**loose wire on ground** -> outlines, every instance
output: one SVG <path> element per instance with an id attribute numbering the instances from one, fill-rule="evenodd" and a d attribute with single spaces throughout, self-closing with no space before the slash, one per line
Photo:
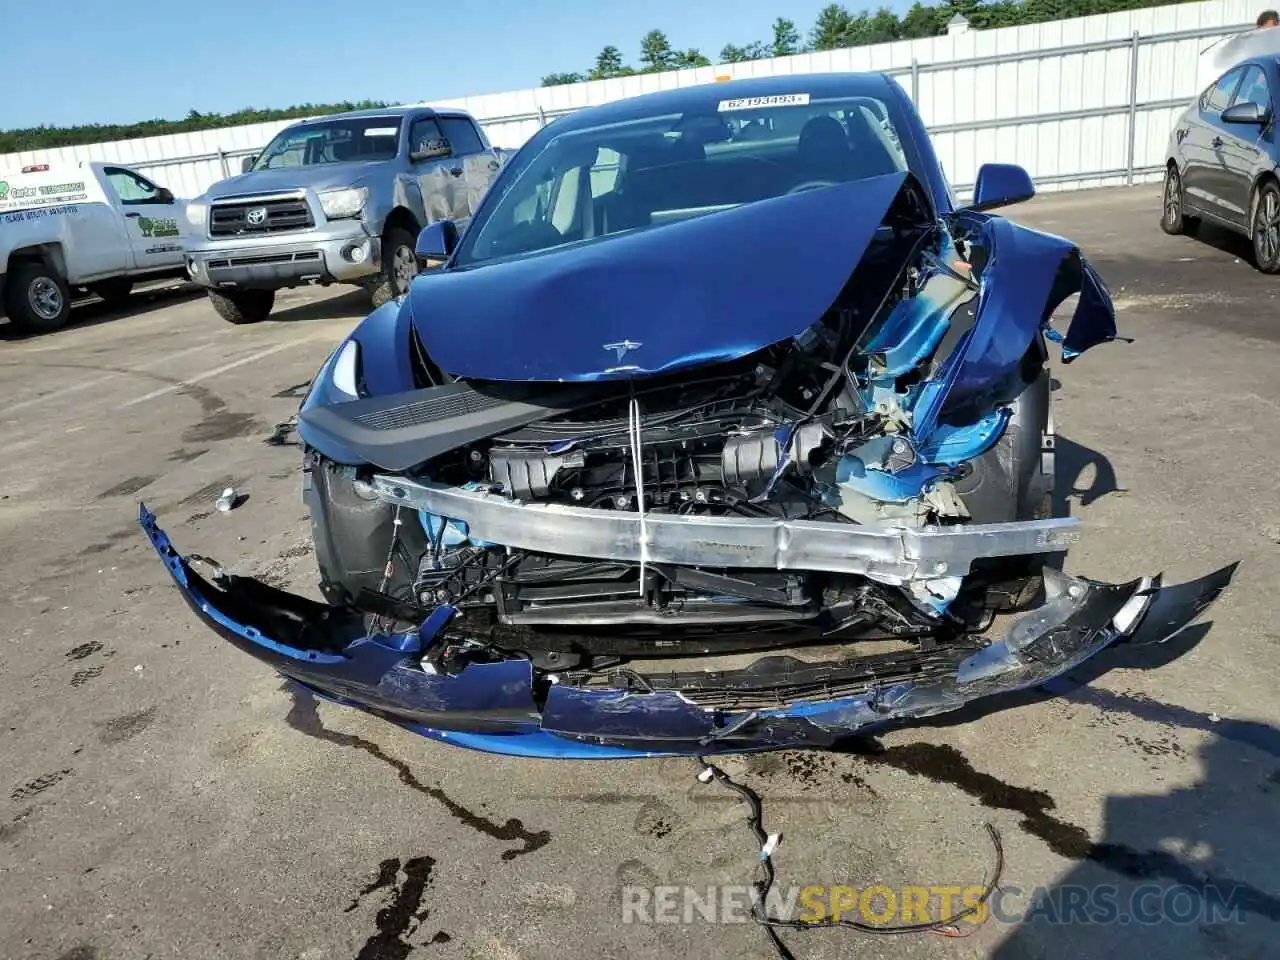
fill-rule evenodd
<path id="1" fill-rule="evenodd" d="M 872 925 L 858 920 L 828 919 L 813 921 L 792 920 L 769 916 L 767 898 L 775 882 L 775 873 L 771 855 L 778 842 L 777 836 L 770 836 L 764 828 L 762 806 L 759 796 L 750 788 L 736 782 L 719 768 L 702 757 L 696 757 L 699 767 L 698 781 L 704 783 L 717 782 L 738 794 L 749 809 L 748 823 L 756 838 L 759 849 L 763 875 L 755 884 L 756 897 L 753 902 L 752 915 L 756 923 L 763 926 L 780 960 L 795 960 L 794 956 L 779 936 L 778 929 L 815 929 L 839 927 L 877 935 L 900 935 L 932 932 L 948 936 L 963 936 L 957 926 L 958 922 L 979 912 L 997 889 L 1004 866 L 1004 854 L 1000 834 L 994 825 L 988 822 L 985 826 L 994 850 L 994 869 L 990 880 L 985 882 L 982 894 L 975 902 L 948 919 L 891 926 Z"/>

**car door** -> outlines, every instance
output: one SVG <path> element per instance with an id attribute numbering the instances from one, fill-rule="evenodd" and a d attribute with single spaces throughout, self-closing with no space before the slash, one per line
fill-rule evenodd
<path id="1" fill-rule="evenodd" d="M 103 173 L 112 201 L 123 217 L 136 272 L 144 272 L 171 268 L 182 265 L 184 249 L 182 234 L 182 205 L 169 190 L 158 186 L 134 171 L 121 167 L 103 167 Z"/>
<path id="2" fill-rule="evenodd" d="M 1269 124 L 1237 123 L 1222 122 L 1219 137 L 1223 140 L 1222 152 L 1224 164 L 1218 189 L 1221 204 L 1238 224 L 1247 224 L 1254 172 L 1263 158 L 1266 145 L 1263 139 L 1269 129 Z M 1255 103 L 1264 116 L 1271 116 L 1272 110 L 1269 86 L 1265 71 L 1257 64 L 1248 64 L 1229 106 L 1244 103 Z"/>
<path id="3" fill-rule="evenodd" d="M 460 221 L 469 220 L 496 176 L 501 165 L 495 153 L 486 147 L 484 140 L 471 117 L 453 116 L 439 116 L 438 121 L 444 136 L 449 141 L 452 151 L 451 163 L 446 165 L 450 176 L 461 180 L 461 189 L 457 195 L 461 207 L 454 219 Z"/>
<path id="4" fill-rule="evenodd" d="M 1182 143 L 1186 164 L 1183 176 L 1183 186 L 1188 205 L 1214 217 L 1232 220 L 1226 209 L 1219 204 L 1216 181 L 1221 179 L 1220 171 L 1224 165 L 1221 153 L 1222 143 L 1220 114 L 1229 104 L 1243 74 L 1243 68 L 1235 68 L 1226 73 L 1202 94 L 1198 102 L 1194 118 L 1190 121 L 1187 134 Z"/>

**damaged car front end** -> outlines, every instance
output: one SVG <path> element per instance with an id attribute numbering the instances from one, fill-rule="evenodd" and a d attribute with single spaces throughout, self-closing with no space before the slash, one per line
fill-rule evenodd
<path id="1" fill-rule="evenodd" d="M 1030 180 L 1018 167 L 984 166 L 970 206 L 956 208 L 920 122 L 897 84 L 881 75 L 774 78 L 674 91 L 582 111 L 542 130 L 511 160 L 458 243 L 446 224 L 425 230 L 419 248 L 449 261 L 361 323 L 318 373 L 298 419 L 324 603 L 216 569 L 207 577 L 175 550 L 144 506 L 141 522 L 187 601 L 224 638 L 317 693 L 452 743 L 520 755 L 578 757 L 705 753 L 825 744 L 875 725 L 948 711 L 981 697 L 1043 684 L 1115 642 L 1159 642 L 1188 623 L 1229 584 L 1234 567 L 1172 589 L 1153 576 L 1114 586 L 1063 573 L 1060 560 L 1081 535 L 1078 520 L 1052 517 L 1053 455 L 1048 344 L 1059 343 L 1064 364 L 1117 334 L 1107 287 L 1069 241 L 1023 228 L 986 211 L 1031 196 Z M 1069 296 L 1079 296 L 1063 331 L 1050 318 Z"/>

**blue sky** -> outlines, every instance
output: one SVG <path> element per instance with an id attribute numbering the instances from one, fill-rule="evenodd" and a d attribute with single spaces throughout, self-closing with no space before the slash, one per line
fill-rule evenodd
<path id="1" fill-rule="evenodd" d="M 452 0 L 429 3 L 334 0 L 228 0 L 194 3 L 179 0 L 62 0 L 52 21 L 48 3 L 5 2 L 0 52 L 0 128 L 181 118 L 192 108 L 205 112 L 370 98 L 397 101 L 427 100 L 537 86 L 545 73 L 588 69 L 600 48 L 612 42 L 634 64 L 643 33 L 662 28 L 676 48 L 696 47 L 713 59 L 724 44 L 769 39 L 774 18 L 786 15 L 806 35 L 823 0 Z M 907 0 L 885 3 L 901 13 Z M 865 4 L 845 2 L 854 11 Z"/>

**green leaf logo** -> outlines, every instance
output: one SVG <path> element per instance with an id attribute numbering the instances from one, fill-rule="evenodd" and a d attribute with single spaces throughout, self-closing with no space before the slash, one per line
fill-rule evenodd
<path id="1" fill-rule="evenodd" d="M 9 184 L 4 181 L 0 181 L 0 201 L 6 200 L 9 192 Z"/>

